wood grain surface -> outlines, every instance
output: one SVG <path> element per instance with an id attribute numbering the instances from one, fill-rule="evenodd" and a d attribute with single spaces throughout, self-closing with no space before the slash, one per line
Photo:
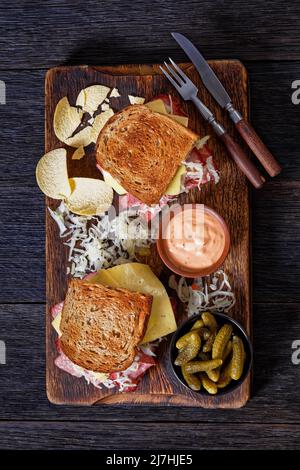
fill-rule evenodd
<path id="1" fill-rule="evenodd" d="M 169 448 L 186 447 L 252 449 L 298 448 L 300 416 L 300 367 L 291 363 L 291 343 L 300 337 L 300 292 L 299 288 L 300 244 L 300 192 L 299 107 L 291 102 L 292 82 L 300 79 L 300 7 L 298 1 L 269 0 L 265 1 L 220 0 L 147 2 L 143 0 L 130 1 L 68 0 L 45 0 L 41 2 L 15 0 L 2 6 L 0 18 L 1 33 L 0 42 L 1 57 L 0 78 L 6 85 L 7 106 L 0 105 L 0 270 L 1 278 L 0 301 L 0 339 L 5 340 L 7 349 L 7 364 L 0 366 L 0 444 L 7 449 L 54 448 L 141 448 L 145 445 L 154 450 L 161 440 Z M 49 404 L 45 392 L 45 355 L 44 337 L 45 301 L 44 198 L 36 186 L 34 172 L 37 161 L 44 152 L 44 81 L 46 70 L 55 65 L 149 63 L 163 62 L 170 54 L 174 60 L 183 61 L 187 58 L 169 34 L 171 30 L 181 32 L 191 38 L 208 59 L 240 58 L 249 72 L 251 112 L 251 123 L 283 167 L 282 174 L 259 191 L 252 191 L 253 331 L 255 356 L 252 399 L 240 410 L 210 410 L 175 406 L 171 407 L 141 405 L 133 408 L 127 405 L 88 407 L 57 406 Z"/>
<path id="2" fill-rule="evenodd" d="M 242 60 L 290 60 L 300 59 L 299 45 L 300 41 L 300 8 L 298 0 L 291 0 L 288 4 L 283 0 L 251 0 L 251 8 L 242 0 L 187 0 L 183 1 L 165 0 L 153 0 L 150 5 L 146 0 L 100 0 L 74 0 L 71 4 L 67 1 L 47 0 L 41 2 L 17 0 L 7 4 L 1 15 L 2 34 L 0 40 L 0 49 L 2 53 L 1 68 L 47 68 L 60 64 L 83 64 L 99 65 L 99 59 L 103 64 L 150 63 L 156 60 L 160 62 L 171 54 L 174 59 L 183 61 L 184 56 L 170 35 L 170 31 L 178 31 L 188 35 L 199 46 L 206 56 L 212 59 L 240 58 Z"/>
<path id="3" fill-rule="evenodd" d="M 50 307 L 64 299 L 67 283 L 66 269 L 67 263 L 66 259 L 67 251 L 59 237 L 56 224 L 46 211 L 46 257 L 47 301 L 46 326 L 47 346 L 47 393 L 50 401 L 57 404 L 139 404 L 143 403 L 154 404 L 197 406 L 213 408 L 237 408 L 245 405 L 250 395 L 250 377 L 246 380 L 240 388 L 223 396 L 207 396 L 186 390 L 173 376 L 168 357 L 168 349 L 169 341 L 162 344 L 158 353 L 159 363 L 149 371 L 140 383 L 136 392 L 129 394 L 112 391 L 105 388 L 100 390 L 90 386 L 82 379 L 75 378 L 58 369 L 54 363 L 57 353 L 55 345 L 56 334 L 52 327 L 49 313 Z M 220 184 L 209 183 L 201 191 L 195 190 L 180 197 L 180 203 L 198 202 L 205 203 L 220 213 L 228 225 L 231 237 L 231 245 L 230 252 L 224 264 L 224 268 L 230 279 L 236 296 L 236 305 L 230 314 L 242 324 L 250 336 L 252 322 L 250 300 L 249 245 L 249 194 L 244 175 L 237 171 L 234 163 L 226 154 L 220 142 L 213 136 L 209 143 L 221 175 Z M 157 65 L 127 65 L 115 67 L 62 67 L 51 69 L 47 74 L 45 85 L 46 103 L 46 135 L 45 152 L 61 146 L 53 131 L 53 116 L 57 102 L 64 96 L 68 96 L 70 103 L 74 103 L 80 90 L 92 84 L 102 84 L 119 90 L 122 97 L 113 101 L 112 105 L 115 110 L 122 109 L 128 102 L 128 94 L 145 97 L 147 101 L 162 93 L 174 93 L 172 87 L 162 75 Z M 234 104 L 244 115 L 248 117 L 247 73 L 239 61 L 215 61 L 210 63 L 234 98 Z M 69 176 L 88 176 L 96 178 L 100 177 L 95 165 L 94 147 L 85 158 L 79 161 L 68 159 Z M 189 126 L 202 137 L 211 131 L 193 107 L 184 105 L 190 117 Z M 204 89 L 194 68 L 190 63 L 182 66 L 200 89 L 200 93 L 219 119 L 220 111 Z M 163 282 L 167 285 L 169 273 L 166 269 L 162 276 Z M 47 199 L 50 206 L 55 207 L 58 202 Z"/>
<path id="4" fill-rule="evenodd" d="M 294 425 L 267 424 L 263 426 L 259 424 L 240 424 L 192 423 L 193 435 L 191 440 L 191 423 L 160 423 L 159 428 L 153 423 L 133 423 L 129 426 L 125 423 L 112 423 L 102 426 L 90 421 L 80 423 L 80 432 L 73 422 L 58 423 L 46 421 L 32 423 L 18 422 L 0 424 L 0 438 L 3 449 L 11 449 L 11 442 L 15 442 L 15 450 L 28 448 L 36 450 L 45 449 L 57 450 L 63 448 L 67 450 L 95 450 L 116 451 L 116 439 L 118 439 L 117 450 L 148 450 L 154 453 L 158 451 L 165 452 L 169 449 L 179 450 L 183 453 L 193 450 L 207 450 L 268 449 L 281 450 L 285 449 L 294 450 L 298 449 L 298 441 L 300 429 L 300 424 Z M 172 448 L 170 444 L 170 436 L 172 436 Z"/>

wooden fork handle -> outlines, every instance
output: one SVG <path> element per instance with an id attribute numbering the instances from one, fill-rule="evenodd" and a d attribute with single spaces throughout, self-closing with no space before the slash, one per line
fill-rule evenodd
<path id="1" fill-rule="evenodd" d="M 255 188 L 260 188 L 265 183 L 265 179 L 246 154 L 240 145 L 232 139 L 232 137 L 226 132 L 219 136 L 220 137 L 227 149 L 227 150 L 239 168 L 244 173 Z"/>
<path id="2" fill-rule="evenodd" d="M 255 131 L 249 123 L 243 119 L 235 124 L 236 127 L 241 136 L 256 156 L 262 165 L 271 177 L 278 175 L 281 171 L 281 167 L 274 157 L 267 148 Z"/>

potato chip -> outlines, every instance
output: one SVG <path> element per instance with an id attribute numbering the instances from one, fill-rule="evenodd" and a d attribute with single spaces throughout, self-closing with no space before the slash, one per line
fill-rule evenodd
<path id="1" fill-rule="evenodd" d="M 118 89 L 117 88 L 113 88 L 113 89 L 110 94 L 109 97 L 109 98 L 116 97 L 116 98 L 121 96 Z"/>
<path id="2" fill-rule="evenodd" d="M 62 199 L 71 195 L 71 189 L 68 177 L 67 166 L 67 154 L 65 149 L 60 148 L 47 153 L 39 161 L 36 168 L 36 179 L 39 187 L 44 194 L 54 199 Z"/>
<path id="3" fill-rule="evenodd" d="M 108 87 L 100 85 L 92 85 L 80 91 L 76 101 L 76 106 L 81 106 L 83 111 L 88 112 L 91 116 L 97 110 L 100 104 L 104 101 L 108 94 L 110 90 Z"/>
<path id="4" fill-rule="evenodd" d="M 114 114 L 113 110 L 110 107 L 109 109 L 103 112 L 96 116 L 94 122 L 92 126 L 93 129 L 92 134 L 92 140 L 95 144 L 96 143 L 99 133 L 106 123 Z"/>
<path id="5" fill-rule="evenodd" d="M 64 142 L 71 137 L 74 132 L 81 123 L 82 118 L 83 114 L 82 110 L 76 108 L 71 106 L 70 105 L 67 97 L 63 97 L 58 103 L 55 110 L 54 115 L 53 125 L 55 134 L 60 141 Z"/>
<path id="6" fill-rule="evenodd" d="M 128 95 L 129 100 L 131 105 L 136 104 L 143 104 L 145 102 L 145 98 L 136 96 Z"/>
<path id="7" fill-rule="evenodd" d="M 82 145 L 76 149 L 72 155 L 72 160 L 79 160 L 85 156 L 85 153 L 84 148 Z"/>
<path id="8" fill-rule="evenodd" d="M 111 205 L 113 200 L 113 190 L 104 181 L 96 179 L 78 177 L 70 179 L 70 184 L 73 189 L 72 194 L 66 199 L 65 203 L 69 210 L 76 214 L 88 216 L 96 215 L 100 215 L 107 211 Z"/>
<path id="9" fill-rule="evenodd" d="M 93 139 L 93 127 L 91 126 L 87 126 L 74 135 L 74 136 L 67 139 L 64 142 L 68 145 L 72 147 L 78 148 L 82 146 L 84 147 L 88 146 L 92 141 L 93 143 L 92 137 Z"/>
<path id="10" fill-rule="evenodd" d="M 110 108 L 109 104 L 104 102 L 101 106 L 101 111 L 105 111 L 110 109 Z"/>

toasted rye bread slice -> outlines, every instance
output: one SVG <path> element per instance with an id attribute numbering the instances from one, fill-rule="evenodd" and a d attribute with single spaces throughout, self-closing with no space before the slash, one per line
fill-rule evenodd
<path id="1" fill-rule="evenodd" d="M 123 289 L 116 289 L 86 282 L 82 280 L 72 279 L 69 283 L 68 289 L 62 313 L 61 326 L 62 335 L 60 340 L 62 350 L 71 361 L 83 368 L 97 372 L 105 372 L 122 371 L 129 367 L 132 363 L 136 354 L 136 348 L 144 336 L 149 316 L 151 312 L 152 298 L 151 296 Z"/>
<path id="2" fill-rule="evenodd" d="M 101 168 L 108 172 L 131 194 L 148 205 L 157 204 L 173 178 L 179 166 L 193 147 L 198 137 L 195 133 L 165 115 L 154 112 L 144 105 L 131 105 L 111 117 L 101 131 L 98 137 L 96 151 L 96 159 Z"/>

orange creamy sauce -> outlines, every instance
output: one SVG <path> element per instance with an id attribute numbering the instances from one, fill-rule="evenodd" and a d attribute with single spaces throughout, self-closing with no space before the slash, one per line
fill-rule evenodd
<path id="1" fill-rule="evenodd" d="M 180 268 L 187 269 L 191 271 L 205 269 L 215 265 L 220 259 L 223 253 L 225 246 L 225 237 L 224 230 L 220 222 L 211 214 L 205 211 L 201 208 L 189 208 L 175 214 L 168 223 L 164 242 L 166 251 L 170 260 Z"/>

